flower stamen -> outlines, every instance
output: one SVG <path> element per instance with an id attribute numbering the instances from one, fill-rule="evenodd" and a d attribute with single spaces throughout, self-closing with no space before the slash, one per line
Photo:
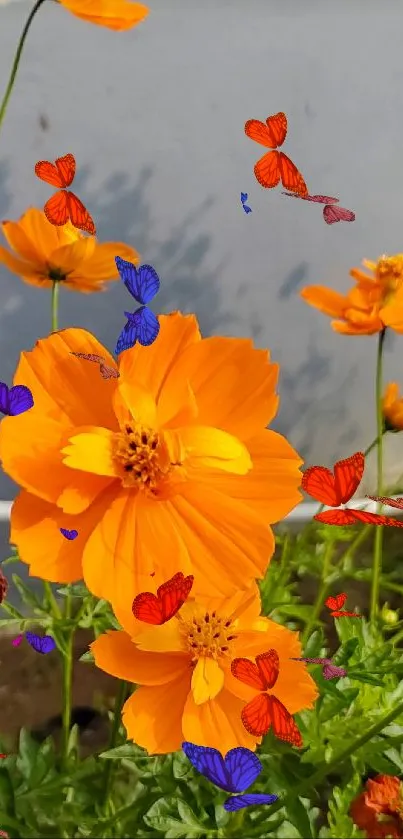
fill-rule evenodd
<path id="1" fill-rule="evenodd" d="M 232 643 L 237 637 L 235 634 L 229 634 L 230 627 L 234 627 L 232 621 L 217 617 L 216 612 L 207 613 L 201 618 L 194 617 L 187 621 L 180 617 L 181 631 L 185 645 L 192 654 L 192 664 L 196 663 L 200 656 L 209 657 L 216 660 L 221 657 L 230 655 Z"/>

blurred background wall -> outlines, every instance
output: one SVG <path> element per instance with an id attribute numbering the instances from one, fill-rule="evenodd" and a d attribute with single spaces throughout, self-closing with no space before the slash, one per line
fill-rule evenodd
<path id="1" fill-rule="evenodd" d="M 0 218 L 18 219 L 28 205 L 42 206 L 50 192 L 34 175 L 34 163 L 73 151 L 78 163 L 77 190 L 95 218 L 100 240 L 124 241 L 136 247 L 143 260 L 155 266 L 163 283 L 155 309 L 196 311 L 204 334 L 252 336 L 259 347 L 268 347 L 281 366 L 279 389 L 282 404 L 275 425 L 311 463 L 329 463 L 369 444 L 375 432 L 373 396 L 376 338 L 347 338 L 332 333 L 329 319 L 303 303 L 298 293 L 302 285 L 320 283 L 345 292 L 350 286 L 348 269 L 366 258 L 403 251 L 402 207 L 403 61 L 401 46 L 403 6 L 390 0 L 187 0 L 150 0 L 150 15 L 143 24 L 125 34 L 112 32 L 77 20 L 56 3 L 45 3 L 33 23 L 0 139 Z M 355 223 L 326 226 L 320 206 L 284 197 L 279 190 L 263 190 L 254 178 L 253 166 L 264 150 L 246 138 L 243 127 L 248 118 L 263 119 L 281 109 L 288 115 L 289 129 L 285 150 L 300 168 L 311 192 L 339 196 L 341 205 L 356 211 Z M 11 381 L 20 349 L 28 349 L 51 329 L 49 293 L 27 286 L 0 265 L 0 336 L 1 380 Z M 87 296 L 65 292 L 60 298 L 60 326 L 79 325 L 92 331 L 113 350 L 121 325 L 127 294 L 116 282 L 107 293 Z M 24 0 L 0 1 L 0 94 L 4 91 L 19 36 L 33 3 Z M 403 383 L 402 337 L 388 337 L 384 376 Z M 403 474 L 403 445 L 395 442 L 390 464 Z M 12 499 L 16 486 L 0 473 L 0 498 Z M 253 212 L 246 216 L 239 201 L 241 191 L 247 192 Z M 7 526 L 0 542 L 6 552 Z"/>

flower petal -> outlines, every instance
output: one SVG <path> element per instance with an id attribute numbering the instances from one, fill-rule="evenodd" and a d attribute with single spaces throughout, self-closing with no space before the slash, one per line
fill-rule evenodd
<path id="1" fill-rule="evenodd" d="M 275 415 L 278 407 L 278 397 L 275 392 L 278 375 L 278 364 L 270 364 L 270 356 L 268 352 L 254 348 L 252 340 L 246 339 L 213 337 L 190 345 L 180 357 L 164 383 L 159 402 L 159 411 L 169 414 L 169 408 L 177 391 L 178 381 L 188 382 L 194 394 L 198 408 L 198 417 L 197 424 L 217 427 L 227 431 L 242 441 L 246 441 L 269 423 Z"/>
<path id="2" fill-rule="evenodd" d="M 164 437 L 168 447 L 171 463 L 180 460 L 184 461 L 185 468 L 204 469 L 216 469 L 241 475 L 246 474 L 252 467 L 252 461 L 249 453 L 245 445 L 232 435 L 219 429 L 199 426 L 190 426 L 165 432 Z"/>
<path id="3" fill-rule="evenodd" d="M 0 263 L 2 263 L 13 273 L 21 277 L 26 277 L 34 284 L 42 285 L 41 273 L 40 272 L 35 264 L 26 262 L 16 257 L 3 247 L 0 247 Z"/>
<path id="4" fill-rule="evenodd" d="M 61 5 L 77 17 L 90 23 L 107 27 L 113 30 L 118 31 L 128 30 L 142 21 L 149 14 L 149 9 L 140 3 L 134 2 L 125 2 L 125 0 L 61 0 Z"/>
<path id="5" fill-rule="evenodd" d="M 119 474 L 113 456 L 113 448 L 112 446 L 114 434 L 109 429 L 92 426 L 86 426 L 85 430 L 81 430 L 69 438 L 68 444 L 62 449 L 63 461 L 65 464 L 73 469 L 96 475 L 114 477 L 118 478 Z"/>
<path id="6" fill-rule="evenodd" d="M 200 705 L 196 705 L 192 692 L 188 696 L 184 711 L 182 724 L 184 739 L 193 743 L 218 749 L 223 754 L 235 747 L 242 746 L 255 751 L 257 743 L 261 743 L 261 738 L 252 737 L 243 726 L 241 719 L 241 712 L 245 703 L 231 694 L 224 688 L 217 697 Z"/>
<path id="7" fill-rule="evenodd" d="M 139 651 L 127 633 L 123 631 L 109 630 L 97 638 L 90 646 L 97 666 L 104 671 L 117 678 L 144 685 L 164 685 L 172 680 L 186 676 L 186 669 L 189 657 L 184 654 L 154 653 L 146 653 Z"/>
<path id="8" fill-rule="evenodd" d="M 166 754 L 179 750 L 184 739 L 182 728 L 182 721 L 183 711 L 190 688 L 190 670 L 189 673 L 159 687 L 141 687 L 127 700 L 123 708 L 123 723 L 126 729 L 128 738 L 133 740 L 139 745 L 147 750 L 149 754 Z"/>
<path id="9" fill-rule="evenodd" d="M 80 272 L 94 282 L 103 282 L 111 280 L 119 279 L 119 273 L 115 261 L 115 256 L 118 255 L 123 259 L 137 265 L 140 261 L 139 255 L 135 249 L 129 246 L 119 242 L 111 242 L 101 243 L 97 241 L 96 246 L 92 253 L 86 256 L 80 266 Z M 74 280 L 74 271 L 72 278 Z"/>
<path id="10" fill-rule="evenodd" d="M 346 305 L 346 297 L 338 292 L 332 290 L 322 286 L 307 286 L 300 291 L 300 295 L 304 301 L 318 309 L 325 314 L 334 317 L 343 317 L 344 312 Z"/>
<path id="11" fill-rule="evenodd" d="M 59 245 L 58 229 L 48 221 L 43 211 L 36 208 L 29 208 L 21 217 L 18 222 L 7 221 L 2 224 L 3 233 L 11 249 L 28 261 L 36 263 L 38 267 L 44 267 L 49 256 Z"/>
<path id="12" fill-rule="evenodd" d="M 192 674 L 191 687 L 194 701 L 196 705 L 200 705 L 209 700 L 217 696 L 220 692 L 224 683 L 224 673 L 218 662 L 213 659 L 203 655 L 197 662 Z"/>

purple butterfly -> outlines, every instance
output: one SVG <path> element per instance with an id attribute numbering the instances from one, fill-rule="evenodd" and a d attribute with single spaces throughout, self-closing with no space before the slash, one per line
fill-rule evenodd
<path id="1" fill-rule="evenodd" d="M 319 664 L 323 665 L 322 672 L 323 675 L 326 680 L 330 680 L 334 678 L 338 678 L 347 676 L 347 670 L 341 667 L 336 666 L 332 663 L 331 659 L 325 658 L 294 658 L 291 660 L 300 661 L 304 661 L 308 663 L 312 663 Z"/>
<path id="2" fill-rule="evenodd" d="M 0 382 L 0 411 L 4 414 L 10 416 L 17 416 L 29 410 L 34 404 L 33 396 L 29 388 L 23 385 L 17 385 L 10 388 L 3 382 Z"/>
<path id="3" fill-rule="evenodd" d="M 182 749 L 194 767 L 209 780 L 224 791 L 234 793 L 240 793 L 248 788 L 257 778 L 263 767 L 258 757 L 245 747 L 238 747 L 229 751 L 224 758 L 219 751 L 213 748 L 200 746 L 185 741 L 182 745 Z M 224 809 L 231 812 L 253 805 L 262 804 L 271 804 L 278 800 L 278 795 L 256 794 L 235 795 L 227 799 L 224 804 Z"/>
<path id="4" fill-rule="evenodd" d="M 155 315 L 145 304 L 149 303 L 159 291 L 160 281 L 156 271 L 150 265 L 143 265 L 138 269 L 130 262 L 115 256 L 115 261 L 121 278 L 128 291 L 137 302 L 143 304 L 134 313 L 124 311 L 127 321 L 120 334 L 116 346 L 115 351 L 116 355 L 134 346 L 137 342 L 143 346 L 149 346 L 155 341 L 159 333 L 160 325 Z"/>
<path id="5" fill-rule="evenodd" d="M 241 203 L 246 214 L 252 213 L 252 209 L 248 206 L 247 207 L 246 203 L 248 199 L 248 194 L 246 193 L 242 193 L 242 191 L 240 195 L 241 201 Z"/>
<path id="6" fill-rule="evenodd" d="M 25 635 L 26 639 L 32 648 L 39 653 L 46 654 L 50 652 L 56 648 L 56 644 L 54 640 L 51 636 L 43 635 L 45 636 L 40 636 L 34 633 L 26 631 Z"/>
<path id="7" fill-rule="evenodd" d="M 73 540 L 77 538 L 78 534 L 78 531 L 74 529 L 70 530 L 65 528 L 59 528 L 59 529 L 61 533 L 65 538 L 69 540 Z"/>

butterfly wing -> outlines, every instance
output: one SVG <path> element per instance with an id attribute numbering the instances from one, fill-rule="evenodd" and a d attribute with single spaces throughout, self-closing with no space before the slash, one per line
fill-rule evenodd
<path id="1" fill-rule="evenodd" d="M 240 195 L 241 203 L 244 204 L 247 200 L 248 198 L 248 194 L 246 193 L 242 193 L 242 191 Z"/>
<path id="2" fill-rule="evenodd" d="M 281 172 L 279 162 L 279 152 L 275 151 L 270 151 L 263 156 L 255 165 L 254 169 L 255 177 L 262 187 L 267 188 L 274 188 L 280 182 Z"/>
<path id="3" fill-rule="evenodd" d="M 138 270 L 133 263 L 119 257 L 115 257 L 115 262 L 121 278 L 125 286 L 129 292 L 139 303 L 144 304 L 150 302 L 160 289 L 160 280 L 155 270 L 150 265 L 143 265 Z"/>
<path id="4" fill-rule="evenodd" d="M 271 146 L 273 148 L 280 146 L 284 143 L 287 133 L 287 129 L 288 127 L 286 115 L 282 112 L 278 112 L 277 114 L 269 116 L 266 120 L 266 124 L 272 141 Z"/>
<path id="5" fill-rule="evenodd" d="M 336 493 L 339 499 L 338 504 L 344 504 L 348 502 L 357 489 L 362 479 L 365 466 L 365 455 L 361 452 L 357 452 L 350 457 L 335 463 L 334 470 Z"/>
<path id="6" fill-rule="evenodd" d="M 240 681 L 258 690 L 262 691 L 266 689 L 266 683 L 265 679 L 261 674 L 256 664 L 248 659 L 244 658 L 234 658 L 231 663 L 231 674 Z"/>
<path id="7" fill-rule="evenodd" d="M 100 366 L 100 370 L 101 376 L 105 379 L 118 378 L 120 377 L 120 373 L 116 369 L 101 363 Z"/>
<path id="8" fill-rule="evenodd" d="M 123 328 L 118 338 L 115 350 L 115 354 L 119 354 L 123 351 L 129 349 L 135 345 L 138 338 L 138 328 L 140 319 L 137 312 L 134 315 L 130 314 L 130 317 L 126 324 Z"/>
<path id="9" fill-rule="evenodd" d="M 19 646 L 21 643 L 23 639 L 23 634 L 21 634 L 16 637 L 16 638 L 12 640 L 12 645 L 15 647 Z"/>
<path id="10" fill-rule="evenodd" d="M 27 411 L 34 406 L 34 400 L 31 392 L 29 388 L 23 385 L 15 385 L 9 391 L 9 412 L 11 416 L 19 415 Z"/>
<path id="11" fill-rule="evenodd" d="M 338 506 L 340 502 L 337 491 L 333 473 L 325 467 L 319 466 L 311 466 L 303 473 L 302 480 L 302 489 L 318 501 L 329 506 Z"/>
<path id="12" fill-rule="evenodd" d="M 381 496 L 369 496 L 365 496 L 372 500 L 383 504 L 392 507 L 399 509 L 403 509 L 403 498 L 399 498 L 395 499 L 387 497 Z"/>
<path id="13" fill-rule="evenodd" d="M 187 598 L 193 585 L 194 577 L 191 575 L 185 578 L 182 572 L 178 572 L 173 578 L 157 588 L 157 597 L 161 603 L 162 623 L 169 621 L 179 610 Z"/>
<path id="14" fill-rule="evenodd" d="M 287 742 L 299 748 L 303 746 L 302 736 L 292 716 L 281 702 L 273 695 L 268 696 L 269 704 L 269 711 L 271 719 L 271 723 L 274 733 L 278 738 Z"/>
<path id="15" fill-rule="evenodd" d="M 252 211 L 252 209 L 248 206 L 244 205 L 243 208 L 246 214 L 251 213 Z"/>
<path id="16" fill-rule="evenodd" d="M 227 772 L 224 759 L 220 752 L 214 748 L 199 746 L 186 741 L 182 745 L 182 749 L 196 770 L 202 774 L 213 783 L 220 788 L 228 792 L 234 792 L 231 781 Z"/>
<path id="17" fill-rule="evenodd" d="M 316 520 L 330 525 L 341 526 L 348 526 L 356 523 L 357 519 L 355 516 L 355 511 L 347 509 L 338 509 L 336 510 L 330 510 L 319 513 L 313 517 Z"/>
<path id="18" fill-rule="evenodd" d="M 330 205 L 326 205 L 323 210 L 323 215 L 325 222 L 329 225 L 342 221 L 351 222 L 355 220 L 355 213 L 345 208 L 337 207 Z"/>
<path id="19" fill-rule="evenodd" d="M 325 679 L 328 680 L 335 678 L 345 677 L 347 675 L 347 671 L 342 667 L 338 667 L 332 664 L 325 664 L 323 667 L 322 672 Z"/>
<path id="20" fill-rule="evenodd" d="M 241 713 L 241 719 L 244 726 L 248 733 L 255 737 L 264 736 L 268 731 L 272 723 L 270 709 L 269 696 L 265 693 L 260 693 L 244 706 Z"/>
<path id="21" fill-rule="evenodd" d="M 282 185 L 288 190 L 296 193 L 302 196 L 308 195 L 308 190 L 305 182 L 300 172 L 292 161 L 283 152 L 279 152 L 279 166 L 281 174 Z"/>
<path id="22" fill-rule="evenodd" d="M 224 809 L 228 812 L 234 812 L 247 807 L 266 804 L 268 805 L 273 803 L 278 800 L 278 796 L 273 794 L 274 795 L 259 793 L 250 793 L 252 794 L 239 795 L 235 795 L 227 799 L 224 803 Z"/>
<path id="23" fill-rule="evenodd" d="M 59 190 L 48 200 L 44 206 L 44 212 L 46 217 L 50 223 L 56 226 L 62 226 L 66 224 L 69 219 L 69 211 L 67 199 L 67 192 L 63 190 Z"/>
<path id="24" fill-rule="evenodd" d="M 90 362 L 100 363 L 100 364 L 104 362 L 104 358 L 103 357 L 96 354 L 84 353 L 71 352 L 69 353 L 72 354 L 77 357 L 82 359 L 92 361 Z"/>
<path id="25" fill-rule="evenodd" d="M 70 186 L 74 179 L 76 170 L 76 162 L 74 157 L 72 154 L 68 154 L 55 160 L 55 165 L 60 177 L 62 187 L 66 188 Z"/>
<path id="26" fill-rule="evenodd" d="M 10 408 L 9 390 L 8 386 L 4 382 L 0 382 L 0 411 L 4 414 L 9 414 Z"/>
<path id="27" fill-rule="evenodd" d="M 61 528 L 59 529 L 61 533 L 66 539 L 71 541 L 77 538 L 78 534 L 78 531 L 74 529 L 69 530 L 65 528 Z"/>
<path id="28" fill-rule="evenodd" d="M 279 657 L 276 650 L 272 649 L 265 653 L 257 655 L 255 661 L 263 683 L 264 682 L 266 690 L 272 689 L 277 680 L 279 672 Z"/>
<path id="29" fill-rule="evenodd" d="M 69 215 L 71 222 L 77 229 L 85 231 L 91 235 L 95 235 L 96 231 L 95 223 L 85 206 L 75 194 L 70 191 L 66 193 L 66 197 Z"/>
<path id="30" fill-rule="evenodd" d="M 38 161 L 35 166 L 35 173 L 38 178 L 51 185 L 58 188 L 63 188 L 65 185 L 58 169 L 57 166 L 49 161 Z"/>
<path id="31" fill-rule="evenodd" d="M 246 135 L 254 141 L 268 148 L 275 148 L 277 144 L 274 139 L 272 132 L 266 124 L 258 120 L 253 119 L 246 121 L 244 129 Z"/>
<path id="32" fill-rule="evenodd" d="M 359 521 L 366 524 L 370 524 L 378 526 L 403 527 L 403 521 L 384 515 L 372 513 L 360 510 L 349 510 L 355 521 Z"/>
<path id="33" fill-rule="evenodd" d="M 32 648 L 39 653 L 46 654 L 52 651 L 56 646 L 55 642 L 53 638 L 49 636 L 40 636 L 36 634 L 27 631 L 25 634 L 26 639 Z"/>
<path id="34" fill-rule="evenodd" d="M 142 346 L 149 346 L 155 341 L 158 336 L 160 329 L 159 321 L 152 311 L 146 306 L 145 306 L 138 310 L 138 315 L 139 317 L 137 329 L 138 341 Z"/>
<path id="35" fill-rule="evenodd" d="M 311 201 L 316 203 L 327 204 L 334 204 L 339 202 L 338 198 L 322 195 L 314 195 L 310 196 L 306 196 L 306 200 Z"/>
<path id="36" fill-rule="evenodd" d="M 347 593 L 341 593 L 334 596 L 329 596 L 325 601 L 325 606 L 332 610 L 338 610 L 342 609 L 342 608 L 345 603 L 347 599 Z"/>
<path id="37" fill-rule="evenodd" d="M 157 596 L 150 592 L 142 592 L 134 598 L 132 606 L 132 612 L 137 619 L 149 624 L 156 625 L 160 625 L 165 622 L 161 600 Z"/>
<path id="38" fill-rule="evenodd" d="M 248 749 L 243 747 L 236 747 L 228 752 L 225 758 L 225 766 L 227 774 L 231 781 L 233 792 L 241 792 L 248 789 L 254 783 L 261 772 L 263 767 L 257 755 Z"/>

